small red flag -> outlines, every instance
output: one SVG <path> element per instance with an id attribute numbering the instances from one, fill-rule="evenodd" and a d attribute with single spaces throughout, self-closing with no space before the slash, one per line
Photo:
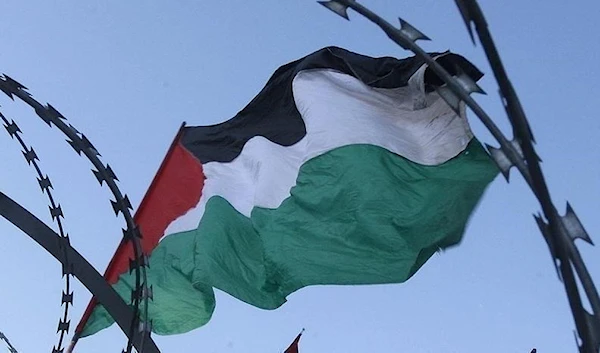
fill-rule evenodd
<path id="1" fill-rule="evenodd" d="M 294 340 L 291 344 L 284 352 L 285 353 L 299 353 L 299 346 L 298 348 L 300 338 L 302 334 L 304 331 L 304 329 L 303 329 Z"/>

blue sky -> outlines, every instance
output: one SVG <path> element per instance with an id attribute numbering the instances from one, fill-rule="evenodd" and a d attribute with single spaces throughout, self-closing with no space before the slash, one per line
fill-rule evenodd
<path id="1" fill-rule="evenodd" d="M 368 55 L 405 57 L 411 54 L 392 44 L 376 27 L 351 12 L 351 22 L 343 21 L 311 0 L 197 1 L 40 0 L 27 2 L 3 1 L 0 5 L 0 71 L 22 82 L 38 100 L 51 103 L 92 141 L 120 179 L 120 186 L 137 206 L 181 122 L 201 126 L 227 120 L 251 100 L 277 67 L 330 44 Z M 535 346 L 540 353 L 576 351 L 572 330 L 574 326 L 562 285 L 558 280 L 545 243 L 530 214 L 540 210 L 521 178 L 513 173 L 510 185 L 499 177 L 491 185 L 470 223 L 462 245 L 434 256 L 412 280 L 400 285 L 341 287 L 323 286 L 304 289 L 290 296 L 289 302 L 276 311 L 262 311 L 218 292 L 216 313 L 208 325 L 184 335 L 155 338 L 163 352 L 251 353 L 281 352 L 304 326 L 301 353 L 330 352 L 528 352 Z M 555 0 L 539 3 L 510 0 L 481 2 L 506 67 L 529 116 L 552 195 L 559 209 L 569 200 L 594 240 L 600 241 L 600 200 L 600 101 L 598 97 L 600 42 L 596 24 L 600 14 L 600 2 L 588 0 L 573 5 Z M 58 199 L 66 215 L 65 225 L 73 245 L 102 271 L 120 239 L 122 220 L 114 218 L 107 189 L 99 187 L 85 160 L 77 156 L 56 129 L 49 129 L 24 104 L 0 97 L 1 112 L 18 122 L 26 140 L 37 150 L 43 170 L 50 175 Z M 63 284 L 58 263 L 8 222 L 0 220 L 1 247 L 0 266 L 0 328 L 21 352 L 51 351 L 61 310 L 59 304 Z M 497 94 L 497 88 L 480 47 L 473 47 L 453 1 L 413 0 L 366 0 L 362 2 L 392 22 L 400 15 L 434 40 L 423 44 L 429 51 L 451 50 L 467 57 L 487 74 L 480 84 L 490 95 L 475 97 L 509 136 L 511 132 Z M 24 162 L 16 142 L 0 133 L 0 189 L 50 224 L 46 198 L 41 194 L 32 169 Z M 116 326 L 79 342 L 78 353 L 117 352 L 126 341 Z M 581 243 L 580 249 L 596 282 L 600 283 L 600 250 Z M 91 295 L 77 283 L 72 318 L 74 326 Z M 471 113 L 470 121 L 480 141 L 496 144 Z"/>

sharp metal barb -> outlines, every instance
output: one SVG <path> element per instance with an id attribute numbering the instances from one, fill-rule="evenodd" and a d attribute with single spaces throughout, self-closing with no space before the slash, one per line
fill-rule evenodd
<path id="1" fill-rule="evenodd" d="M 469 75 L 464 72 L 461 71 L 456 77 L 457 82 L 459 83 L 461 87 L 470 94 L 473 93 L 486 94 L 486 93 Z"/>
<path id="2" fill-rule="evenodd" d="M 70 131 L 79 136 L 81 136 L 81 134 L 73 125 L 69 124 L 66 126 L 68 127 Z"/>
<path id="3" fill-rule="evenodd" d="M 348 5 L 345 5 L 339 2 L 334 0 L 329 0 L 331 1 L 318 1 L 318 3 L 322 5 L 338 15 L 346 19 L 347 20 L 349 20 L 348 13 L 347 14 Z"/>
<path id="4" fill-rule="evenodd" d="M 152 300 L 153 298 L 153 290 L 152 286 L 148 287 L 144 282 L 140 287 L 133 290 L 132 289 L 131 298 L 131 302 L 138 300 L 140 301 L 146 299 L 146 298 Z"/>
<path id="5" fill-rule="evenodd" d="M 53 220 L 54 220 L 60 217 L 64 217 L 62 210 L 60 206 L 61 205 L 58 205 L 54 207 L 53 206 L 49 206 L 50 212 Z"/>
<path id="6" fill-rule="evenodd" d="M 513 164 L 509 159 L 501 148 L 496 148 L 486 144 L 485 145 L 491 157 L 494 161 L 500 170 L 507 182 L 509 182 L 510 170 Z"/>
<path id="7" fill-rule="evenodd" d="M 147 255 L 144 255 L 140 256 L 136 259 L 130 259 L 129 262 L 129 273 L 131 274 L 136 268 L 141 267 L 149 267 L 149 259 Z"/>
<path id="8" fill-rule="evenodd" d="M 464 1 L 466 0 L 455 0 L 455 2 L 464 21 L 468 31 L 470 37 L 473 44 L 475 45 L 475 39 L 474 37 L 472 25 L 473 25 L 473 20 L 469 9 L 469 5 Z"/>
<path id="9" fill-rule="evenodd" d="M 39 185 L 43 192 L 47 192 L 48 190 L 48 189 L 52 188 L 52 185 L 50 180 L 48 176 L 47 175 L 41 179 L 39 178 L 37 178 Z"/>
<path id="10" fill-rule="evenodd" d="M 515 165 L 507 156 L 504 150 L 500 148 L 496 148 L 486 144 L 485 145 L 491 157 L 494 161 L 507 181 L 508 183 L 510 180 L 510 169 Z M 509 142 L 512 148 L 516 151 L 518 156 L 522 159 L 522 151 L 519 142 L 515 139 Z"/>
<path id="11" fill-rule="evenodd" d="M 6 82 L 3 78 L 0 78 L 0 90 L 7 95 L 10 99 L 14 101 L 14 97 L 12 92 L 8 86 Z"/>
<path id="12" fill-rule="evenodd" d="M 41 107 L 43 108 L 36 108 L 35 111 L 38 116 L 49 126 L 51 126 L 51 123 L 54 121 L 52 116 L 45 107 Z"/>
<path id="13" fill-rule="evenodd" d="M 8 76 L 6 75 L 2 75 L 4 76 L 0 78 L 0 90 L 4 92 L 10 99 L 14 100 L 14 96 L 13 95 L 20 91 L 24 91 L 28 89 L 27 88 L 19 83 Z"/>
<path id="14" fill-rule="evenodd" d="M 131 204 L 130 200 L 129 200 L 127 195 L 124 195 L 123 198 L 123 206 L 128 209 L 130 210 L 134 209 L 133 208 Z M 137 235 L 138 233 L 141 237 L 141 234 L 138 229 Z"/>
<path id="15" fill-rule="evenodd" d="M 516 99 L 508 99 L 511 97 L 516 97 L 516 93 L 510 85 L 509 92 L 509 97 L 500 89 L 498 90 L 501 100 L 503 106 L 507 114 L 507 116 L 512 126 L 514 131 L 520 133 L 522 139 L 527 139 L 535 143 L 535 138 L 532 131 L 528 121 L 526 120 L 522 121 L 517 118 L 519 116 L 524 116 L 523 109 L 519 102 L 516 102 Z M 523 125 L 523 129 L 519 128 Z"/>
<path id="16" fill-rule="evenodd" d="M 92 144 L 86 136 L 82 134 L 81 137 L 82 148 L 89 149 L 90 151 L 91 152 L 97 156 L 100 156 L 100 154 L 97 150 Z"/>
<path id="17" fill-rule="evenodd" d="M 110 178 L 115 180 L 117 181 L 119 180 L 110 166 L 107 164 L 105 169 L 107 173 Z"/>
<path id="18" fill-rule="evenodd" d="M 144 265 L 143 263 L 140 263 L 140 260 L 129 259 L 129 272 L 130 274 L 138 268 Z"/>
<path id="19" fill-rule="evenodd" d="M 426 41 L 432 40 L 424 34 L 409 23 L 401 18 L 399 18 L 400 24 L 400 32 L 410 40 L 415 43 L 418 40 L 428 40 Z M 408 50 L 410 48 L 403 48 Z"/>
<path id="20" fill-rule="evenodd" d="M 63 331 L 68 332 L 69 330 L 70 325 L 70 321 L 63 321 L 62 318 L 59 322 L 57 332 Z"/>
<path id="21" fill-rule="evenodd" d="M 47 106 L 42 106 L 36 109 L 35 110 L 36 114 L 50 126 L 51 126 L 51 123 L 55 123 L 59 119 L 65 119 L 63 115 L 59 112 L 52 106 L 49 104 L 45 105 Z"/>
<path id="22" fill-rule="evenodd" d="M 466 93 L 470 94 L 474 93 L 487 94 L 470 76 L 458 68 L 456 69 L 459 72 L 456 76 L 452 76 L 452 78 Z M 435 89 L 436 91 L 445 102 L 454 110 L 456 114 L 460 115 L 461 111 L 460 107 L 461 99 L 447 83 Z"/>
<path id="23" fill-rule="evenodd" d="M 88 150 L 93 154 L 96 156 L 101 156 L 98 152 L 88 139 L 83 134 L 80 138 L 76 138 L 71 140 L 67 140 L 67 141 L 72 147 L 79 156 L 83 150 Z"/>
<path id="24" fill-rule="evenodd" d="M 17 124 L 16 124 L 13 119 L 10 124 L 6 125 L 4 125 L 5 128 L 11 137 L 13 138 L 15 137 L 17 133 L 21 133 L 21 131 Z"/>
<path id="25" fill-rule="evenodd" d="M 101 185 L 103 185 L 103 182 L 108 180 L 109 179 L 118 181 L 118 179 L 113 171 L 108 164 L 104 169 L 104 173 L 100 173 L 102 172 L 96 170 L 92 170 L 96 178 L 100 184 Z"/>
<path id="26" fill-rule="evenodd" d="M 565 230 L 568 236 L 573 240 L 577 239 L 581 239 L 592 245 L 595 245 L 579 219 L 573 210 L 570 204 L 567 201 L 566 213 L 561 219 Z"/>
<path id="27" fill-rule="evenodd" d="M 65 140 L 68 142 L 78 155 L 81 155 L 82 149 L 81 145 L 79 140 Z"/>
<path id="28" fill-rule="evenodd" d="M 122 229 L 123 237 L 124 239 L 128 240 L 132 240 L 135 238 L 141 239 L 141 232 L 140 232 L 138 227 L 136 226 L 134 226 L 134 227 L 126 229 Z"/>
<path id="29" fill-rule="evenodd" d="M 35 152 L 33 148 L 30 148 L 30 149 L 23 152 L 23 154 L 28 164 L 32 164 L 30 163 L 32 162 L 39 159 Z"/>
<path id="30" fill-rule="evenodd" d="M 17 81 L 8 76 L 9 75 L 4 74 L 3 77 L 4 77 L 4 81 L 11 87 L 13 88 L 13 92 L 19 91 L 20 90 L 25 90 L 29 89 Z"/>
<path id="31" fill-rule="evenodd" d="M 61 347 L 62 348 L 53 347 L 52 353 L 63 353 L 64 351 L 65 350 Z"/>
<path id="32" fill-rule="evenodd" d="M 92 172 L 101 186 L 102 186 L 105 179 L 101 172 L 94 169 L 92 169 Z"/>
<path id="33" fill-rule="evenodd" d="M 71 292 L 68 294 L 63 291 L 61 301 L 64 304 L 73 304 L 73 292 Z"/>
<path id="34" fill-rule="evenodd" d="M 550 229 L 548 224 L 543 220 L 541 214 L 537 214 L 539 215 L 534 215 L 534 218 L 543 236 L 547 243 L 552 259 L 552 261 L 555 267 L 559 280 L 562 281 L 562 278 L 557 260 L 558 258 L 556 253 L 556 249 L 553 237 L 550 233 Z"/>
<path id="35" fill-rule="evenodd" d="M 126 194 L 123 198 L 116 201 L 111 200 L 111 204 L 114 211 L 116 216 L 118 216 L 119 212 L 123 211 L 125 209 L 132 209 L 131 203 L 130 202 Z"/>
<path id="36" fill-rule="evenodd" d="M 53 119 L 59 119 L 66 120 L 66 119 L 63 114 L 62 114 L 50 104 L 48 102 L 46 105 L 46 108 L 50 114 L 55 118 Z"/>

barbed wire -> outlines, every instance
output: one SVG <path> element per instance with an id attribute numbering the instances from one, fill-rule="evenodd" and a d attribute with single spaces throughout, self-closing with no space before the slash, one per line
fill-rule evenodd
<path id="1" fill-rule="evenodd" d="M 70 243 L 68 235 L 64 230 L 63 222 L 64 216 L 61 206 L 56 200 L 52 192 L 53 187 L 48 175 L 43 173 L 40 167 L 38 156 L 32 146 L 28 146 L 25 142 L 22 136 L 22 132 L 14 120 L 9 121 L 0 111 L 0 118 L 3 122 L 4 126 L 10 137 L 17 140 L 22 149 L 23 155 L 28 164 L 35 169 L 37 176 L 37 180 L 42 191 L 47 196 L 49 203 L 49 209 L 52 220 L 57 224 L 58 232 L 61 239 L 61 244 L 66 244 Z M 67 251 L 63 247 L 63 255 L 65 260 L 62 267 L 62 277 L 64 278 L 65 286 L 61 296 L 61 305 L 63 309 L 62 317 L 59 320 L 57 331 L 59 337 L 57 345 L 53 347 L 52 353 L 58 353 L 63 351 L 63 343 L 70 327 L 69 312 L 69 308 L 73 303 L 73 298 L 74 294 L 70 288 L 70 280 L 72 272 Z"/>
<path id="2" fill-rule="evenodd" d="M 130 336 L 131 323 L 134 319 L 132 306 L 127 304 L 117 292 L 95 268 L 69 243 L 64 243 L 58 234 L 21 205 L 0 191 L 0 216 L 7 220 L 33 240 L 60 263 L 65 264 L 63 252 L 66 248 L 73 271 L 72 275 L 95 296 L 127 337 L 133 340 L 134 346 L 141 353 L 140 340 Z M 151 336 L 147 336 L 143 349 L 143 353 L 161 353 Z"/>
<path id="3" fill-rule="evenodd" d="M 126 243 L 131 241 L 133 245 L 134 259 L 130 261 L 130 271 L 135 273 L 135 285 L 132 291 L 131 298 L 134 314 L 132 319 L 126 348 L 123 352 L 130 353 L 134 345 L 133 340 L 139 340 L 138 351 L 142 352 L 146 338 L 150 336 L 151 326 L 148 320 L 148 301 L 152 299 L 152 287 L 148 287 L 146 272 L 146 267 L 148 263 L 148 258 L 143 252 L 140 240 L 142 236 L 130 213 L 132 207 L 128 197 L 121 192 L 116 183 L 118 179 L 109 165 L 104 163 L 99 159 L 100 153 L 83 133 L 79 132 L 73 125 L 66 123 L 66 118 L 50 104 L 43 105 L 33 98 L 26 87 L 4 74 L 0 79 L 0 90 L 13 100 L 15 96 L 34 109 L 35 113 L 51 127 L 53 123 L 68 139 L 67 141 L 78 155 L 84 154 L 96 169 L 91 170 L 101 186 L 106 183 L 115 199 L 110 201 L 116 216 L 121 213 L 126 223 L 126 229 L 123 229 L 123 242 Z M 68 323 L 59 325 L 59 330 L 63 328 L 68 330 Z M 140 319 L 140 305 L 142 309 L 142 316 Z M 53 213 L 58 214 L 60 208 Z M 66 271 L 73 271 L 67 267 Z"/>
<path id="4" fill-rule="evenodd" d="M 453 68 L 457 73 L 452 75 L 423 50 L 416 42 L 420 40 L 430 40 L 427 36 L 404 20 L 400 18 L 400 28 L 397 28 L 355 0 L 332 0 L 318 2 L 340 16 L 348 20 L 348 8 L 352 9 L 377 25 L 387 34 L 390 39 L 403 48 L 412 52 L 425 61 L 429 67 L 445 84 L 436 89 L 437 93 L 458 113 L 463 101 L 482 122 L 499 144 L 501 148 L 496 148 L 486 145 L 491 156 L 508 182 L 510 169 L 514 166 L 520 172 L 540 204 L 543 214 L 533 215 L 548 246 L 560 279 L 563 283 L 576 326 L 575 336 L 580 353 L 598 353 L 600 349 L 600 299 L 594 283 L 574 242 L 578 238 L 592 245 L 592 241 L 570 204 L 567 202 L 565 215 L 560 216 L 552 201 L 540 164 L 540 160 L 533 145 L 535 141 L 528 122 L 517 95 L 506 73 L 482 12 L 476 0 L 455 0 L 459 10 L 467 26 L 469 35 L 475 44 L 475 38 L 472 27 L 474 26 L 499 86 L 502 102 L 512 127 L 514 137 L 509 141 L 489 116 L 470 95 L 474 93 L 483 93 L 482 89 L 467 75 L 457 67 Z M 575 275 L 579 280 L 592 310 L 591 314 L 583 306 Z"/>

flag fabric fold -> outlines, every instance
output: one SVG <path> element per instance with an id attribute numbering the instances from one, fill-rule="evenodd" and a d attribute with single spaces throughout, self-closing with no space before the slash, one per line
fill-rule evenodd
<path id="1" fill-rule="evenodd" d="M 468 220 L 486 188 L 499 171 L 470 130 L 464 109 L 457 115 L 433 90 L 431 74 L 422 60 L 415 57 L 404 59 L 368 57 L 330 46 L 279 68 L 261 91 L 242 111 L 226 122 L 212 126 L 184 127 L 176 138 L 134 218 L 142 231 L 143 250 L 151 256 L 147 276 L 155 294 L 147 309 L 156 334 L 184 333 L 208 323 L 215 308 L 214 287 L 258 308 L 275 309 L 284 304 L 288 295 L 308 285 L 401 283 L 407 280 L 438 250 L 460 243 Z M 126 270 L 131 250 L 122 244 L 110 264 L 107 278 L 124 298 L 129 297 L 135 277 Z M 101 306 L 90 305 L 89 320 L 83 320 L 76 331 L 82 336 L 90 335 L 112 324 L 112 319 Z M 464 58 L 451 53 L 435 54 L 439 62 L 452 71 L 463 71 L 477 81 L 483 74 Z"/>

